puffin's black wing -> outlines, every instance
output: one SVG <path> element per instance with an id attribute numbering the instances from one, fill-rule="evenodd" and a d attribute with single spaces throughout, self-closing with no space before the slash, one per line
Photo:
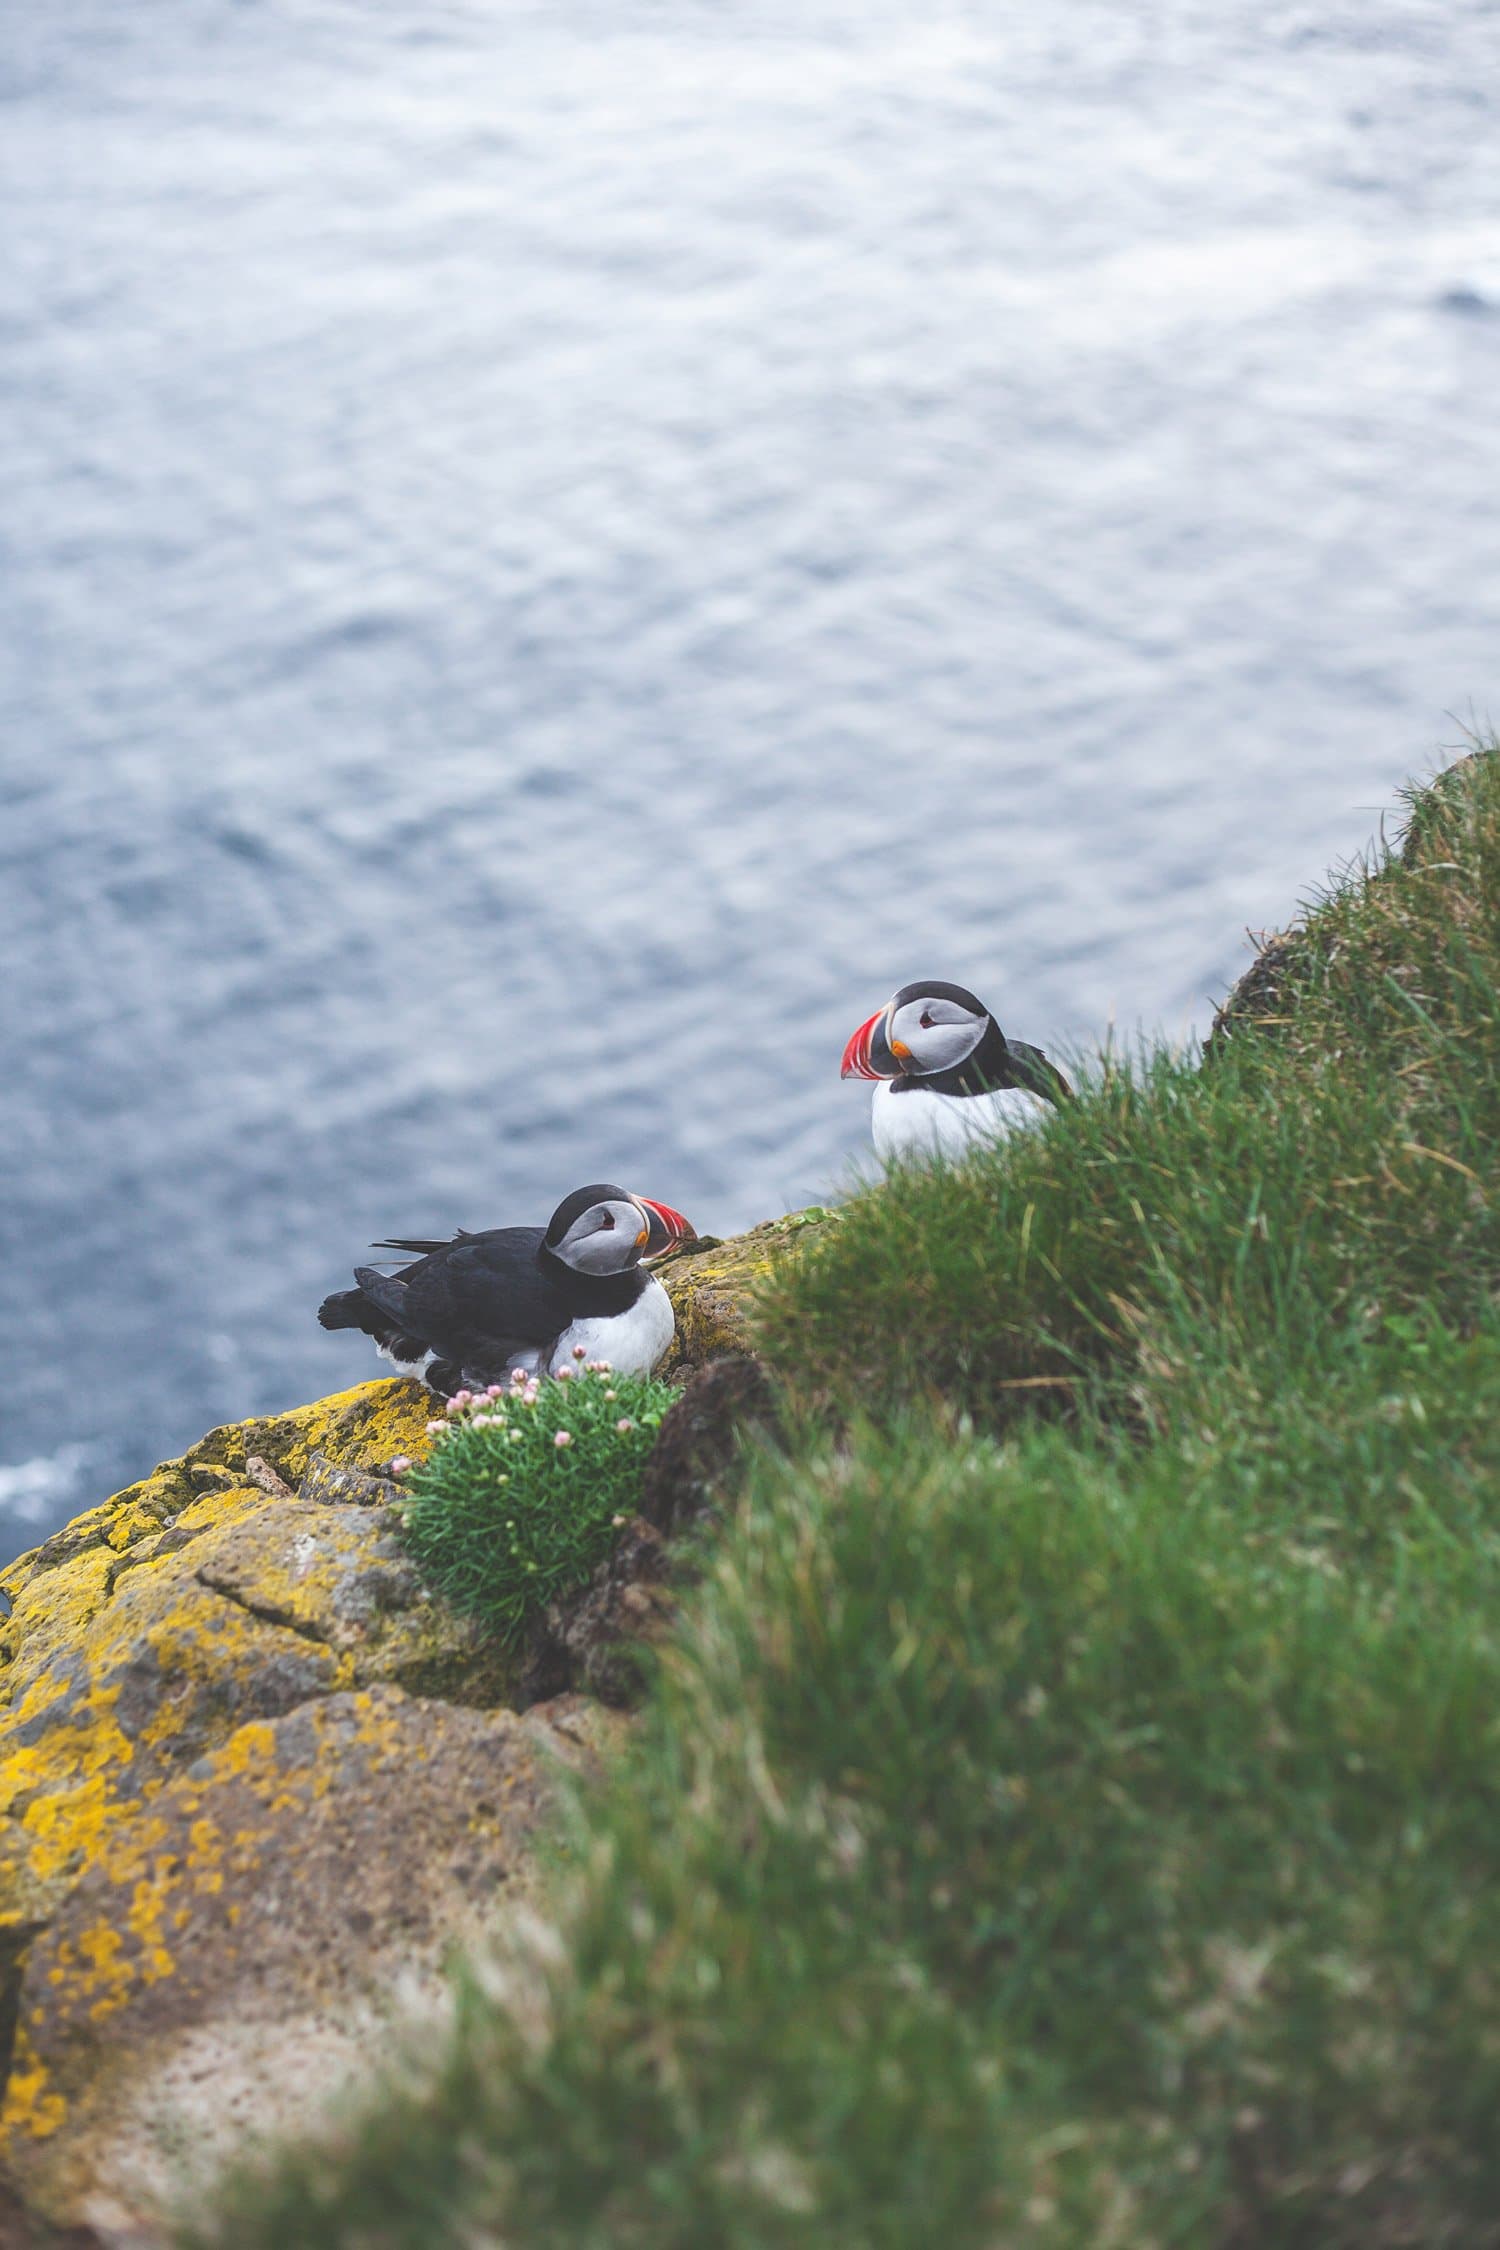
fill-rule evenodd
<path id="1" fill-rule="evenodd" d="M 406 1282 L 396 1277 L 383 1275 L 373 1268 L 355 1267 L 354 1273 L 361 1298 L 386 1320 L 399 1329 L 408 1328 Z"/>
<path id="2" fill-rule="evenodd" d="M 1062 1100 L 1073 1098 L 1073 1089 L 1062 1073 L 1040 1048 L 1025 1042 L 1009 1039 L 1006 1043 L 1014 1074 L 1014 1082 L 1056 1106 Z"/>
<path id="3" fill-rule="evenodd" d="M 394 1275 L 384 1277 L 370 1268 L 357 1269 L 356 1276 L 365 1295 L 406 1334 L 419 1336 L 433 1349 L 463 1366 L 497 1368 L 514 1353 L 551 1342 L 568 1325 L 572 1309 L 559 1287 L 538 1267 L 537 1254 L 545 1233 L 541 1228 L 508 1228 L 462 1237 L 440 1247 Z"/>

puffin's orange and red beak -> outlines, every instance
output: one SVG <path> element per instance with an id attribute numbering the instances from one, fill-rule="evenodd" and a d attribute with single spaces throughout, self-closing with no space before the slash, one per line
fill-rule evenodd
<path id="1" fill-rule="evenodd" d="M 883 1008 L 860 1026 L 848 1041 L 842 1056 L 841 1079 L 856 1077 L 875 1079 L 881 1075 L 870 1066 L 870 1052 L 872 1037 L 884 1013 Z"/>
<path id="2" fill-rule="evenodd" d="M 673 1208 L 641 1196 L 634 1198 L 648 1218 L 649 1237 L 644 1255 L 648 1258 L 658 1256 L 677 1242 L 697 1240 L 695 1230 L 687 1219 Z"/>
<path id="3" fill-rule="evenodd" d="M 847 1044 L 842 1059 L 841 1076 L 844 1080 L 853 1077 L 875 1080 L 899 1076 L 907 1049 L 901 1048 L 898 1055 L 888 1041 L 885 1029 L 886 1008 L 882 1008 L 858 1028 Z"/>

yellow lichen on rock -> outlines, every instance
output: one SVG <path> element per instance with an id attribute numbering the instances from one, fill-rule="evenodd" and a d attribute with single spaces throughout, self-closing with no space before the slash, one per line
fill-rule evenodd
<path id="1" fill-rule="evenodd" d="M 61 1607 L 74 1626 L 67 1635 L 33 1631 L 23 1608 L 15 1703 L 0 1718 L 0 1927 L 36 1921 L 97 1857 L 116 1821 L 134 1814 L 173 1773 L 212 1749 L 252 1717 L 274 1718 L 311 1698 L 383 1679 L 481 1704 L 500 1699 L 511 1677 L 508 1660 L 444 1605 L 428 1599 L 399 1547 L 389 1510 L 307 1508 L 254 1493 L 254 1508 L 217 1503 L 222 1518 L 168 1552 L 124 1571 L 108 1599 L 98 1599 L 98 1550 L 83 1554 L 24 1591 L 22 1599 L 63 1594 L 71 1577 L 86 1574 L 90 1584 Z"/>
<path id="2" fill-rule="evenodd" d="M 674 1307 L 677 1334 L 662 1371 L 669 1374 L 725 1355 L 750 1350 L 754 1293 L 779 1264 L 838 1221 L 836 1210 L 815 1206 L 763 1224 L 742 1235 L 721 1242 L 710 1238 L 697 1245 L 689 1243 L 656 1267 Z"/>
<path id="3" fill-rule="evenodd" d="M 539 1747 L 585 1757 L 602 1714 L 571 1696 L 522 1718 L 497 1706 L 516 1691 L 512 1660 L 423 1587 L 400 1542 L 398 1518 L 369 1485 L 317 1476 L 304 1500 L 291 1496 L 314 1460 L 359 1471 L 427 1451 L 431 1398 L 419 1384 L 372 1381 L 283 1415 L 225 1425 L 0 1571 L 13 1611 L 0 1627 L 0 2016 L 16 2023 L 0 2125 L 0 2160 L 38 2208 L 61 2220 L 145 2210 L 157 2188 L 126 2191 L 132 2164 L 162 2185 L 161 2157 L 206 2084 L 257 2082 L 248 2107 L 267 2115 L 306 2067 L 354 2067 L 389 1984 L 414 1961 L 434 1971 L 442 1949 L 523 1872 L 525 1839 L 547 1795 Z M 679 1329 L 668 1372 L 745 1349 L 755 1287 L 833 1214 L 813 1211 L 776 1221 L 732 1242 L 691 1244 L 661 1268 Z"/>
<path id="4" fill-rule="evenodd" d="M 260 2110 L 286 2108 L 285 2080 L 305 2031 L 341 2071 L 357 2066 L 393 1975 L 434 1977 L 452 1943 L 477 1937 L 495 1903 L 525 1889 L 529 1837 L 550 1796 L 552 1763 L 590 1757 L 600 1741 L 599 1718 L 568 1697 L 527 1714 L 459 1709 L 383 1686 L 314 1700 L 272 1722 L 250 1722 L 166 1785 L 134 1821 L 120 1824 L 34 1946 L 20 1995 L 18 2046 L 0 2129 L 0 2155 L 34 2207 L 58 2219 L 151 2220 L 178 2179 L 173 2164 L 184 2143 L 230 2152 L 236 2128 L 232 2093 L 281 2037 L 282 2067 L 256 2095 Z"/>
<path id="5" fill-rule="evenodd" d="M 13 1985 L 31 1933 L 47 1923 L 80 1879 L 106 1859 L 122 1829 L 144 1848 L 151 1801 L 178 1772 L 254 1720 L 367 1681 L 438 1682 L 456 1697 L 486 1703 L 505 1691 L 507 1669 L 463 1621 L 424 1597 L 396 1548 L 388 1509 L 302 1510 L 243 1480 L 247 1456 L 261 1455 L 290 1483 L 316 1451 L 347 1466 L 368 1467 L 425 1449 L 429 1399 L 417 1384 L 389 1381 L 363 1385 L 287 1415 L 228 1426 L 75 1522 L 0 1574 L 13 1611 L 0 1630 L 0 1952 Z M 19 2048 L 11 2068 L 11 2112 L 50 2134 L 59 2121 Z M 102 1934 L 89 1941 L 98 1975 L 106 1977 L 110 1943 Z M 269 1595 L 256 1586 L 256 1567 L 265 1567 Z"/>
<path id="6" fill-rule="evenodd" d="M 243 1482 L 248 1459 L 259 1455 L 294 1488 L 315 1452 L 352 1467 L 376 1466 L 398 1454 L 417 1456 L 426 1451 L 430 1397 L 421 1385 L 404 1379 L 369 1382 L 280 1415 L 224 1425 L 212 1431 L 180 1457 L 162 1463 L 146 1477 L 71 1521 L 61 1532 L 0 1570 L 0 1590 L 19 1606 L 22 1589 L 84 1553 L 106 1547 L 117 1554 L 179 1521 L 206 1497 Z M 12 1622 L 0 1635 L 0 1666 L 7 1662 L 25 1631 Z"/>
<path id="7" fill-rule="evenodd" d="M 25 2023 L 18 2025 L 5 2095 L 3 2116 L 0 2120 L 0 2135 L 12 2139 L 22 2138 L 36 2145 L 45 2142 L 60 2130 L 67 2117 L 67 2101 L 50 2082 L 48 2069 L 35 2052 Z"/>

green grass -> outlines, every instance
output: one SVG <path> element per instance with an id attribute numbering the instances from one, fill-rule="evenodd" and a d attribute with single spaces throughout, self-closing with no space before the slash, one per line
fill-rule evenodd
<path id="1" fill-rule="evenodd" d="M 676 1387 L 652 1377 L 617 1373 L 590 1361 L 565 1380 L 458 1395 L 427 1459 L 409 1474 L 402 1506 L 406 1541 L 430 1585 L 513 1645 L 551 1602 L 583 1585 L 612 1545 L 619 1526 L 639 1505 L 646 1462 Z"/>
<path id="2" fill-rule="evenodd" d="M 1163 1056 L 1105 1070 L 1042 1136 L 947 1173 L 903 1175 L 860 1199 L 764 1303 L 761 1337 L 802 1417 L 787 1455 L 761 1454 L 659 1670 L 636 1748 L 608 1787 L 572 1807 L 555 1875 L 560 1940 L 469 1988 L 453 2038 L 327 2146 L 285 2156 L 182 2238 L 228 2250 L 315 2243 L 426 2250 L 502 2241 L 532 2250 L 970 2250 L 1166 2245 L 1323 2250 L 1500 2243 L 1500 1244 L 1500 757 L 1469 765 L 1421 800 L 1410 859 L 1354 869 L 1311 909 L 1261 1023 L 1242 1023 L 1205 1068 Z"/>
<path id="3" fill-rule="evenodd" d="M 825 1247 L 766 1307 L 764 1342 L 787 1376 L 849 1407 L 885 1398 L 941 1400 L 996 1428 L 1051 1388 L 1055 1403 L 1147 1414 L 1156 1428 L 1187 1429 L 1206 1412 L 1243 1414 L 1348 1361 L 1388 1315 L 1430 1311 L 1465 1328 L 1487 1307 L 1500 1259 L 1500 1223 L 1491 1197 L 1500 1097 L 1496 978 L 1500 970 L 1500 790 L 1487 763 L 1443 822 L 1429 816 L 1430 848 L 1420 862 L 1346 880 L 1319 905 L 1294 952 L 1279 1021 L 1241 1028 L 1203 1070 L 1194 1058 L 1151 1057 L 1130 1070 L 1115 1063 L 1041 1135 L 949 1172 L 914 1172 L 854 1204 Z"/>

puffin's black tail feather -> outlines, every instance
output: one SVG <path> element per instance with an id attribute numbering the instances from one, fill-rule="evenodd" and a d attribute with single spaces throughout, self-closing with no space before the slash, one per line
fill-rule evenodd
<path id="1" fill-rule="evenodd" d="M 452 1237 L 438 1239 L 432 1238 L 390 1238 L 374 1243 L 370 1247 L 422 1254 L 431 1254 L 450 1249 L 457 1244 L 475 1239 L 470 1230 L 459 1228 Z"/>
<path id="2" fill-rule="evenodd" d="M 319 1322 L 327 1330 L 356 1330 L 370 1337 L 399 1363 L 417 1363 L 423 1360 L 430 1348 L 423 1340 L 405 1333 L 397 1319 L 373 1301 L 363 1287 L 333 1294 L 324 1300 L 318 1311 Z"/>
<path id="3" fill-rule="evenodd" d="M 330 1294 L 318 1308 L 318 1322 L 327 1330 L 356 1329 L 370 1335 L 374 1330 L 371 1324 L 379 1318 L 360 1288 Z M 387 1324 L 382 1320 L 377 1323 L 383 1329 Z"/>

